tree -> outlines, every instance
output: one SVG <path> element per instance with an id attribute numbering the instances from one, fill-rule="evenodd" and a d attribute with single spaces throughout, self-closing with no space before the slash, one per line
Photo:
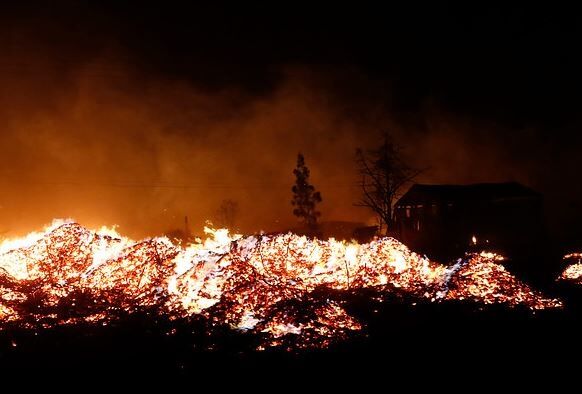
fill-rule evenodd
<path id="1" fill-rule="evenodd" d="M 231 230 L 234 228 L 238 214 L 239 210 L 239 206 L 237 202 L 233 200 L 229 199 L 224 199 L 221 203 L 219 207 L 216 212 L 216 221 L 218 226 L 227 228 Z"/>
<path id="2" fill-rule="evenodd" d="M 292 188 L 293 198 L 291 202 L 294 207 L 293 214 L 299 218 L 303 223 L 307 225 L 309 229 L 313 230 L 317 228 L 317 220 L 320 215 L 320 212 L 316 210 L 316 205 L 323 200 L 319 191 L 315 191 L 315 187 L 309 183 L 310 170 L 305 164 L 304 156 L 299 152 L 297 160 L 297 165 L 293 172 L 296 178 L 295 184 Z"/>
<path id="3" fill-rule="evenodd" d="M 361 179 L 360 186 L 362 190 L 362 199 L 354 205 L 371 209 L 377 216 L 380 233 L 385 230 L 385 234 L 394 229 L 394 217 L 393 208 L 394 204 L 401 195 L 404 186 L 413 181 L 420 172 L 407 164 L 402 157 L 402 147 L 396 144 L 389 133 L 385 133 L 382 144 L 378 148 L 368 150 L 356 149 L 356 161 Z"/>

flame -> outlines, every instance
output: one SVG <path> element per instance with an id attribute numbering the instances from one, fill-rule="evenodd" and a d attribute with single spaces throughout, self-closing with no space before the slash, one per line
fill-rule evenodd
<path id="1" fill-rule="evenodd" d="M 568 281 L 578 285 L 582 284 L 582 253 L 572 253 L 566 254 L 563 258 L 563 262 L 571 262 L 564 270 L 558 278 L 558 280 Z"/>
<path id="2" fill-rule="evenodd" d="M 137 241 L 120 236 L 114 227 L 91 231 L 72 221 L 54 221 L 44 231 L 32 233 L 20 239 L 6 240 L 0 244 L 0 330 L 8 324 L 26 327 L 49 327 L 76 323 L 107 324 L 121 315 L 147 309 L 174 319 L 199 316 L 220 325 L 227 325 L 236 330 L 251 331 L 266 338 L 260 347 L 280 345 L 291 338 L 296 347 L 324 347 L 362 329 L 363 325 L 347 312 L 340 298 L 329 296 L 330 292 L 346 293 L 369 289 L 382 293 L 397 291 L 413 298 L 436 302 L 463 300 L 481 304 L 501 303 L 510 306 L 522 305 L 531 309 L 561 307 L 561 301 L 546 298 L 519 281 L 500 265 L 502 257 L 491 253 L 471 254 L 450 267 L 435 263 L 411 251 L 395 239 L 381 238 L 365 244 L 333 240 L 319 240 L 293 234 L 243 236 L 239 234 L 231 235 L 227 229 L 204 228 L 207 238 L 188 245 L 175 245 L 166 236 Z"/>

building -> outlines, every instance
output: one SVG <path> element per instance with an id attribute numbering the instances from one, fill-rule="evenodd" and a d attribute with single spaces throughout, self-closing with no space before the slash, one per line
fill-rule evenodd
<path id="1" fill-rule="evenodd" d="M 472 249 L 488 249 L 510 255 L 519 255 L 533 248 L 543 239 L 544 231 L 542 209 L 542 198 L 540 194 L 518 183 L 489 183 L 466 185 L 437 185 L 415 184 L 399 200 L 395 206 L 396 231 L 400 239 L 412 249 L 438 259 L 449 259 L 457 257 Z"/>

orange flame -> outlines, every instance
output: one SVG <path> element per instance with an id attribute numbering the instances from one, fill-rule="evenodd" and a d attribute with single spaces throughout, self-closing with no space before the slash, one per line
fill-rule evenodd
<path id="1" fill-rule="evenodd" d="M 572 253 L 566 254 L 563 258 L 563 262 L 571 262 L 571 264 L 566 267 L 558 279 L 559 280 L 569 281 L 578 284 L 582 284 L 582 253 Z"/>
<path id="2" fill-rule="evenodd" d="M 106 324 L 115 318 L 117 312 L 131 313 L 144 308 L 152 308 L 158 313 L 177 318 L 199 315 L 236 329 L 263 333 L 268 339 L 265 345 L 278 345 L 283 337 L 293 337 L 298 347 L 324 346 L 362 328 L 361 324 L 346 312 L 339 301 L 329 298 L 316 300 L 312 296 L 319 289 L 345 292 L 372 289 L 382 292 L 398 291 L 435 302 L 462 300 L 485 304 L 500 303 L 511 306 L 522 305 L 532 309 L 561 307 L 560 301 L 544 297 L 516 279 L 499 264 L 500 256 L 488 253 L 474 254 L 450 267 L 435 263 L 414 253 L 394 238 L 381 238 L 365 244 L 313 239 L 293 234 L 243 236 L 229 234 L 228 230 L 205 228 L 208 239 L 185 246 L 176 245 L 163 236 L 137 242 L 121 236 L 113 229 L 103 228 L 97 231 L 91 231 L 71 221 L 56 221 L 43 231 L 18 239 L 3 241 L 0 245 L 0 328 L 9 323 L 27 327 L 46 327 L 83 322 Z M 63 314 L 63 304 L 69 311 Z"/>

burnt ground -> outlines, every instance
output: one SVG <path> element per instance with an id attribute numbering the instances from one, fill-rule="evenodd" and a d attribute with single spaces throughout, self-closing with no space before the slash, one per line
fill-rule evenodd
<path id="1" fill-rule="evenodd" d="M 347 297 L 345 307 L 367 325 L 363 332 L 324 349 L 308 350 L 275 348 L 260 352 L 253 350 L 263 338 L 247 333 L 233 331 L 225 327 L 212 327 L 203 319 L 172 321 L 145 312 L 119 318 L 117 322 L 104 326 L 83 325 L 33 330 L 9 328 L 0 333 L 0 370 L 4 376 L 28 376 L 38 383 L 49 377 L 53 382 L 64 382 L 75 379 L 110 385 L 120 379 L 130 384 L 150 384 L 168 382 L 197 382 L 216 375 L 226 377 L 215 383 L 233 385 L 243 384 L 236 376 L 243 377 L 246 385 L 259 384 L 266 379 L 281 379 L 291 385 L 314 378 L 322 384 L 340 385 L 357 382 L 418 385 L 435 384 L 440 386 L 457 385 L 460 377 L 473 379 L 480 384 L 505 379 L 526 377 L 528 382 L 559 376 L 561 380 L 575 372 L 582 349 L 582 291 L 564 286 L 557 289 L 567 301 L 566 309 L 532 313 L 526 309 L 500 306 L 480 307 L 472 303 L 450 302 L 439 304 L 419 302 L 414 305 L 396 294 L 379 303 L 369 294 L 352 294 Z M 409 377 L 412 371 L 419 379 Z"/>

